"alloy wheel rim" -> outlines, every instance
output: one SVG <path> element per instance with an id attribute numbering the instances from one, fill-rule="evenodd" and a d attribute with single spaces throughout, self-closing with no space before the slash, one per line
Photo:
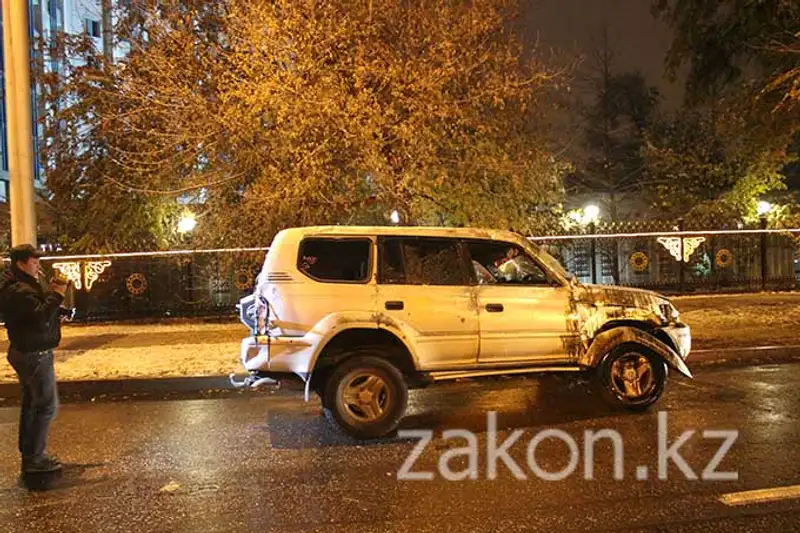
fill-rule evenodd
<path id="1" fill-rule="evenodd" d="M 362 371 L 353 374 L 346 380 L 342 388 L 341 397 L 341 403 L 348 415 L 359 422 L 368 423 L 381 419 L 389 409 L 390 401 L 389 387 L 386 381 L 376 373 L 368 371 Z"/>
<path id="2" fill-rule="evenodd" d="M 611 385 L 614 392 L 617 396 L 628 401 L 636 401 L 647 397 L 655 389 L 656 382 L 652 365 L 646 357 L 637 353 L 628 353 L 618 358 L 612 363 L 611 372 Z"/>

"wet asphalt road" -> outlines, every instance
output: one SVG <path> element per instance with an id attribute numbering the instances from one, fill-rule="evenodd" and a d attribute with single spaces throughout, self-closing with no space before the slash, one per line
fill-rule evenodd
<path id="1" fill-rule="evenodd" d="M 672 463 L 666 480 L 658 480 L 658 409 L 639 414 L 612 412 L 571 377 L 557 376 L 460 382 L 412 392 L 409 414 L 402 429 L 434 428 L 436 435 L 412 470 L 434 472 L 439 456 L 464 444 L 464 440 L 442 439 L 442 431 L 461 427 L 476 432 L 479 443 L 479 480 L 452 482 L 437 476 L 431 481 L 399 481 L 396 475 L 416 441 L 395 438 L 368 444 L 353 442 L 332 429 L 320 414 L 318 403 L 302 404 L 299 392 L 289 391 L 208 399 L 136 400 L 63 404 L 52 431 L 51 448 L 68 464 L 59 489 L 33 493 L 17 487 L 16 407 L 0 407 L 0 532 L 178 531 L 185 532 L 250 531 L 574 531 L 800 531 L 800 498 L 729 507 L 718 499 L 726 493 L 800 484 L 800 364 L 748 368 L 703 370 L 693 382 L 675 378 L 657 407 L 667 412 L 669 444 L 687 429 L 740 430 L 738 439 L 716 470 L 738 472 L 738 481 L 690 480 Z M 550 427 L 564 431 L 580 445 L 577 471 L 560 482 L 538 479 L 526 462 L 526 447 L 535 434 Z M 496 480 L 486 479 L 486 411 L 498 411 L 500 444 L 514 428 L 526 430 L 509 452 L 529 479 L 517 481 L 501 461 Z M 609 440 L 597 445 L 593 480 L 584 480 L 583 431 L 606 429 L 617 430 L 624 439 L 623 481 L 614 480 Z M 694 435 L 679 450 L 691 469 L 700 475 L 722 442 Z M 570 454 L 566 444 L 551 439 L 543 441 L 535 451 L 537 465 L 553 473 L 567 466 Z M 649 467 L 649 480 L 636 480 L 639 465 Z M 455 458 L 448 464 L 458 472 L 467 462 Z"/>

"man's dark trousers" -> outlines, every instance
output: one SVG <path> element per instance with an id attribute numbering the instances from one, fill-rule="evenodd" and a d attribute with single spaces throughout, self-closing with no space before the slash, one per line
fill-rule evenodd
<path id="1" fill-rule="evenodd" d="M 12 348 L 9 350 L 8 359 L 18 376 L 22 391 L 22 397 L 19 431 L 19 450 L 25 463 L 41 458 L 45 454 L 49 425 L 55 416 L 58 405 L 58 398 L 52 350 L 48 351 L 23 353 Z"/>

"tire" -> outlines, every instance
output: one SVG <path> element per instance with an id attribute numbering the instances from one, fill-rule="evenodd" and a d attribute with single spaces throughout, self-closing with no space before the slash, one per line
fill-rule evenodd
<path id="1" fill-rule="evenodd" d="M 327 368 L 321 371 L 316 371 L 312 376 L 312 389 L 318 396 L 323 407 L 327 407 L 326 404 L 327 399 L 325 395 L 325 390 L 328 380 L 330 372 L 330 369 Z"/>
<path id="2" fill-rule="evenodd" d="M 381 437 L 394 432 L 405 413 L 408 395 L 406 382 L 400 370 L 388 361 L 380 357 L 373 350 L 360 355 L 354 355 L 346 358 L 334 368 L 326 381 L 322 402 L 327 416 L 333 419 L 344 432 L 358 439 L 372 439 Z"/>
<path id="3" fill-rule="evenodd" d="M 604 357 L 597 369 L 597 380 L 601 393 L 606 401 L 615 407 L 636 411 L 644 410 L 657 401 L 663 393 L 667 376 L 667 367 L 665 362 L 646 348 L 637 344 L 624 344 L 615 348 Z"/>

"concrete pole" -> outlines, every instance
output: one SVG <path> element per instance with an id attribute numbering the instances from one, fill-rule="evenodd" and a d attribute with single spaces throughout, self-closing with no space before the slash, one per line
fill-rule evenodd
<path id="1" fill-rule="evenodd" d="M 33 165 L 33 141 L 31 103 L 31 69 L 29 35 L 29 16 L 27 0 L 2 0 L 3 32 L 5 59 L 5 92 L 7 100 L 7 123 L 9 155 L 10 201 L 12 240 L 12 245 L 30 244 L 37 245 L 37 238 Z"/>

